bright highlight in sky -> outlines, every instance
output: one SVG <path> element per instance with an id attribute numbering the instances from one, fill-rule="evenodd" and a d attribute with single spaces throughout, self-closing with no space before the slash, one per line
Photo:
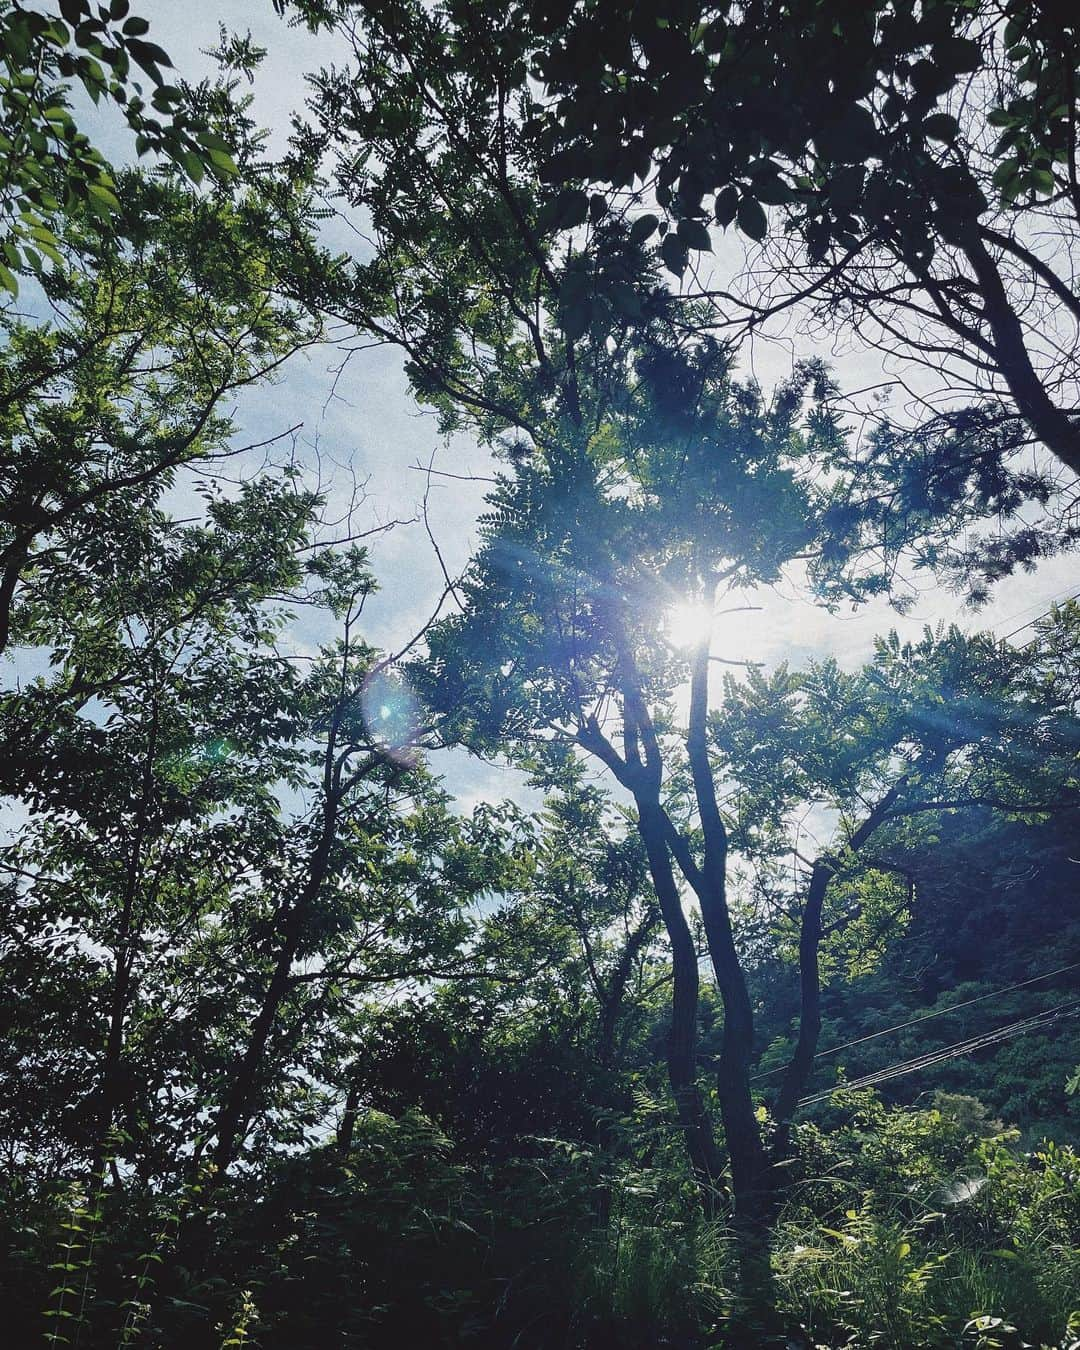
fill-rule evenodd
<path id="1" fill-rule="evenodd" d="M 361 692 L 361 708 L 366 728 L 374 744 L 390 758 L 404 765 L 415 765 L 417 758 L 416 738 L 419 732 L 420 712 L 416 699 L 401 676 L 382 669 L 367 678 Z"/>
<path id="2" fill-rule="evenodd" d="M 672 646 L 681 650 L 688 650 L 700 642 L 711 630 L 713 622 L 713 607 L 704 601 L 685 601 L 675 605 L 668 610 L 664 619 L 664 632 Z"/>

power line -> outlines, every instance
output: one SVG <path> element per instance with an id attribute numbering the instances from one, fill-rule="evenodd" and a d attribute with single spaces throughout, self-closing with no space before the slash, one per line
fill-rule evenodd
<path id="1" fill-rule="evenodd" d="M 1050 617 L 1052 610 L 1049 610 L 1034 617 L 1010 632 L 1001 636 L 998 640 L 1003 642 L 1007 641 L 1046 618 Z M 1067 596 L 1068 601 L 1080 599 L 1080 593 L 1074 593 Z M 1057 606 L 1057 601 L 1054 601 L 1052 605 Z"/>
<path id="2" fill-rule="evenodd" d="M 1080 1011 L 1080 997 L 1013 1023 L 899 1063 L 860 1078 L 839 1084 L 800 1100 L 799 1106 L 811 1105 L 827 1099 L 840 1088 L 861 1088 L 874 1086 L 1005 1041 L 1033 1030 L 1042 1029 L 1068 1013 Z"/>
<path id="3" fill-rule="evenodd" d="M 943 1008 L 934 1010 L 902 1023 L 848 1041 L 815 1054 L 815 1060 L 831 1056 L 841 1051 L 969 1006 L 996 997 L 1073 970 L 1080 966 L 1080 960 L 1070 964 L 1011 985 Z M 751 1076 L 751 1082 L 786 1071 L 786 1064 Z"/>
<path id="4" fill-rule="evenodd" d="M 1042 1029 L 1073 1010 L 1080 1010 L 1080 998 L 1012 1024 L 1008 1024 L 989 1033 L 963 1041 L 909 1061 L 902 1062 L 880 1071 L 846 1083 L 840 1084 L 801 1100 L 799 1105 L 815 1104 L 828 1098 L 840 1087 L 861 1088 L 874 1086 L 1005 1041 L 1033 1030 Z"/>
<path id="5" fill-rule="evenodd" d="M 1073 593 L 1073 586 L 1069 586 L 1053 594 L 1023 607 L 1019 610 L 997 621 L 991 628 L 999 627 L 1010 623 L 1035 609 L 1042 611 L 1020 628 L 1014 631 L 1023 631 L 1023 627 L 1027 627 L 1045 617 L 1050 612 L 1041 610 L 1044 605 L 1056 605 L 1065 600 L 1079 598 Z"/>

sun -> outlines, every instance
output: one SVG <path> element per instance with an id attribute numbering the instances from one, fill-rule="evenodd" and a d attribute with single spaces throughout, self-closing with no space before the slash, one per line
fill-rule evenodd
<path id="1" fill-rule="evenodd" d="M 667 609 L 663 619 L 663 631 L 670 644 L 678 650 L 688 650 L 696 645 L 711 632 L 713 621 L 713 607 L 704 601 L 682 601 Z"/>

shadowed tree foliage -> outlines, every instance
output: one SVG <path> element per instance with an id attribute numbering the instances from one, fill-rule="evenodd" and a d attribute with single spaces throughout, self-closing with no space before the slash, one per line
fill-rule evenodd
<path id="1" fill-rule="evenodd" d="M 1072 802 L 1071 756 L 1075 753 L 1072 676 L 1043 682 L 1033 656 L 952 632 L 914 647 L 882 642 L 874 668 L 854 679 L 828 664 L 801 676 L 756 677 L 745 690 L 729 687 L 721 713 L 710 712 L 711 626 L 718 593 L 772 574 L 799 533 L 785 534 L 784 499 L 798 501 L 791 518 L 807 520 L 797 473 L 770 456 L 801 442 L 749 393 L 718 377 L 684 441 L 674 443 L 664 401 L 671 364 L 654 399 L 652 351 L 642 354 L 632 401 L 592 439 L 589 455 L 531 454 L 492 494 L 484 545 L 461 586 L 463 613 L 439 623 L 429 638 L 431 661 L 416 672 L 445 718 L 445 733 L 483 751 L 500 748 L 540 771 L 574 750 L 597 758 L 631 797 L 673 960 L 672 1024 L 667 1047 L 668 1073 L 689 1155 L 708 1210 L 721 1183 L 721 1162 L 697 1077 L 698 959 L 681 892 L 684 885 L 697 901 L 725 1020 L 716 1086 L 744 1255 L 743 1286 L 751 1298 L 768 1297 L 765 1243 L 790 1121 L 808 1076 L 820 1025 L 820 945 L 825 927 L 845 927 L 844 911 L 889 862 L 862 853 L 890 821 L 918 812 L 985 800 L 1005 811 L 1038 812 Z M 729 854 L 768 855 L 788 815 L 815 803 L 840 813 L 837 845 L 804 862 L 797 888 L 798 957 L 803 991 L 799 1042 L 772 1108 L 780 1130 L 771 1155 L 756 1114 L 748 1073 L 755 1053 L 754 1013 L 728 895 Z M 665 633 L 665 611 L 688 596 L 704 606 L 691 651 L 679 653 Z M 730 435 L 744 473 L 755 444 L 755 475 L 741 480 L 720 454 Z M 674 706 L 676 689 L 690 679 L 686 725 Z M 739 555 L 751 519 L 749 556 Z"/>
<path id="2" fill-rule="evenodd" d="M 954 402 L 965 388 L 1005 429 L 1018 417 L 1030 437 L 1078 473 L 1077 323 L 1080 300 L 1067 261 L 1075 247 L 1080 191 L 1077 182 L 1077 16 L 1067 3 L 540 4 L 528 7 L 539 34 L 535 71 L 554 98 L 543 134 L 546 178 L 587 187 L 609 185 L 615 204 L 634 194 L 634 181 L 647 183 L 671 227 L 659 245 L 666 263 L 681 276 L 691 257 L 709 249 L 712 226 L 734 225 L 753 242 L 769 239 L 764 272 L 758 267 L 717 295 L 720 323 L 749 326 L 806 299 L 823 321 L 859 331 L 874 345 L 940 372 Z M 1026 433 L 1013 424 L 1014 446 Z"/>
<path id="3" fill-rule="evenodd" d="M 276 9 L 339 32 L 341 63 L 317 76 L 286 164 L 268 163 L 236 81 L 259 65 L 251 38 L 220 37 L 223 83 L 160 89 L 164 59 L 123 4 L 24 8 L 0 3 L 8 83 L 0 77 L 0 134 L 18 137 L 3 204 L 32 203 L 4 257 L 25 285 L 4 311 L 0 376 L 1 786 L 6 832 L 0 847 L 0 1177 L 5 1329 L 18 1343 L 118 1347 L 509 1346 L 551 1350 L 1050 1346 L 1075 1349 L 1080 1209 L 1076 1152 L 1037 1133 L 1068 1132 L 1069 1021 L 1080 1013 L 1073 963 L 1048 969 L 1048 942 L 1074 943 L 1078 609 L 1054 611 L 1024 649 L 943 628 L 910 642 L 884 637 L 860 669 L 821 658 L 769 671 L 745 662 L 739 615 L 752 588 L 795 576 L 829 604 L 890 590 L 909 565 L 975 590 L 1072 536 L 1049 516 L 1051 476 L 1014 459 L 1036 419 L 986 355 L 978 387 L 919 424 L 885 421 L 858 438 L 824 364 L 805 359 L 770 394 L 735 373 L 735 340 L 791 296 L 720 294 L 696 270 L 718 202 L 750 239 L 786 210 L 797 287 L 827 306 L 891 245 L 886 232 L 835 270 L 848 215 L 865 222 L 879 161 L 912 195 L 927 268 L 969 256 L 941 215 L 943 171 L 967 151 L 986 54 L 983 4 L 869 7 L 860 20 L 829 3 L 724 7 L 684 34 L 690 9 L 279 2 Z M 397 656 L 370 645 L 375 575 L 359 513 L 305 464 L 297 427 L 265 422 L 256 399 L 292 355 L 331 336 L 354 349 L 388 342 L 444 428 L 477 434 L 498 460 L 475 557 Z M 1007 33 L 999 71 L 1042 89 L 1029 109 L 993 96 L 1027 127 L 986 157 L 1060 138 L 1067 49 L 1035 9 L 1006 7 L 1032 44 L 1026 73 Z M 114 98 L 143 150 L 174 162 L 156 175 L 108 171 L 51 89 L 67 81 Z M 692 173 L 752 111 L 760 87 L 770 161 L 693 191 Z M 447 746 L 522 769 L 543 803 L 491 802 Z M 349 213 L 363 252 L 333 258 L 317 240 L 328 199 Z M 813 104 L 825 96 L 907 126 L 889 143 L 857 113 L 830 136 Z M 1000 192 L 1019 220 L 1042 181 L 1033 157 Z M 1016 1022 L 1007 1041 L 978 1034 L 995 1000 Z M 716 136 L 693 146 L 703 76 Z M 915 172 L 896 145 L 945 146 Z M 991 335 L 992 304 L 953 286 Z M 134 61 L 158 88 L 153 114 L 141 103 Z M 976 53 L 965 105 L 945 109 Z M 934 1029 L 970 1042 L 937 1053 Z M 452 765 L 460 801 L 432 775 Z"/>
<path id="4" fill-rule="evenodd" d="M 983 600 L 994 580 L 1076 544 L 1076 521 L 1061 493 L 1070 477 L 1037 447 L 1074 462 L 1076 299 L 1066 264 L 1075 227 L 1069 176 L 1075 136 L 1074 93 L 1056 95 L 1071 69 L 1071 19 L 1057 30 L 1044 5 L 1010 7 L 1011 44 L 1002 49 L 996 7 L 940 1 L 913 14 L 892 5 L 679 6 L 584 4 L 500 6 L 301 2 L 283 9 L 342 36 L 342 63 L 314 79 L 313 116 L 297 128 L 297 163 L 332 162 L 332 188 L 373 227 L 374 257 L 357 270 L 355 293 L 341 314 L 403 349 L 415 389 L 454 425 L 462 418 L 485 434 L 538 434 L 554 398 L 573 416 L 576 380 L 627 330 L 649 325 L 662 302 L 680 331 L 707 333 L 733 348 L 772 317 L 812 316 L 806 341 L 818 350 L 828 325 L 932 370 L 940 388 L 915 378 L 915 415 L 833 391 L 833 407 L 852 410 L 867 434 L 840 450 L 845 482 L 831 528 L 849 546 L 877 548 L 879 566 L 861 588 L 889 588 L 904 550 Z M 742 283 L 704 268 L 714 226 L 734 223 L 752 241 L 774 239 L 778 257 L 752 262 Z M 988 145 L 987 121 L 1009 128 L 998 151 Z M 1020 166 L 1008 189 L 993 181 L 1004 165 Z"/>

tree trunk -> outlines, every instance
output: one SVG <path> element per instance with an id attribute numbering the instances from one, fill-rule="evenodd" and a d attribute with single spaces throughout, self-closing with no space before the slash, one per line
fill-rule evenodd
<path id="1" fill-rule="evenodd" d="M 821 1026 L 819 950 L 821 938 L 821 918 L 825 895 L 834 870 L 823 860 L 814 863 L 808 895 L 801 922 L 799 950 L 800 994 L 799 1032 L 795 1051 L 785 1071 L 774 1109 L 779 1131 L 774 1152 L 779 1157 L 786 1155 L 791 1124 L 800 1096 L 808 1082 L 816 1051 Z"/>
<path id="2" fill-rule="evenodd" d="M 212 1156 L 219 1180 L 231 1164 L 248 1125 L 253 1108 L 258 1077 L 265 1055 L 266 1047 L 279 1010 L 289 990 L 291 968 L 301 942 L 306 914 L 321 889 L 328 871 L 337 817 L 337 803 L 331 801 L 325 806 L 323 827 L 312 856 L 303 890 L 286 914 L 283 939 L 266 992 L 252 1025 L 244 1052 L 233 1074 L 215 1126 L 216 1141 Z"/>
<path id="3" fill-rule="evenodd" d="M 727 833 L 717 803 L 707 743 L 709 640 L 708 633 L 693 653 L 687 749 L 704 842 L 703 866 L 699 871 L 691 868 L 687 877 L 699 900 L 709 952 L 724 1009 L 723 1041 L 717 1081 L 721 1115 L 730 1161 L 734 1202 L 734 1227 L 739 1259 L 741 1295 L 750 1317 L 769 1319 L 775 1306 L 770 1257 L 772 1190 L 770 1168 L 755 1111 L 749 1076 L 754 1046 L 754 1017 L 748 989 L 736 946 L 726 896 Z"/>
<path id="4" fill-rule="evenodd" d="M 709 1218 L 716 1213 L 722 1168 L 711 1125 L 697 1083 L 696 1049 L 698 1016 L 699 970 L 692 934 L 682 906 L 665 840 L 662 814 L 657 803 L 638 800 L 639 829 L 645 847 L 650 871 L 671 946 L 673 973 L 671 1027 L 667 1044 L 667 1070 L 681 1126 L 685 1137 L 693 1173 L 698 1184 L 703 1209 Z"/>
<path id="5" fill-rule="evenodd" d="M 610 1068 L 615 1058 L 616 1050 L 616 1038 L 626 990 L 634 967 L 634 962 L 649 939 L 658 921 L 655 911 L 650 911 L 626 941 L 606 988 L 597 988 L 597 997 L 600 1004 L 600 1014 L 597 1038 L 597 1056 L 599 1064 L 604 1068 Z"/>
<path id="6" fill-rule="evenodd" d="M 138 815 L 125 875 L 123 899 L 114 946 L 114 969 L 105 1052 L 101 1073 L 97 1137 L 91 1162 L 91 1176 L 100 1177 L 109 1147 L 122 1097 L 125 1026 L 129 1005 L 138 934 L 135 913 L 143 861 L 143 851 L 150 828 L 150 814 L 153 803 L 155 762 L 158 742 L 158 707 L 155 699 L 151 706 L 146 752 L 142 768 Z"/>
<path id="7" fill-rule="evenodd" d="M 342 1157 L 347 1159 L 352 1147 L 360 1100 L 359 1078 L 351 1077 L 348 1084 L 342 1115 L 336 1133 L 336 1142 L 338 1150 Z"/>

